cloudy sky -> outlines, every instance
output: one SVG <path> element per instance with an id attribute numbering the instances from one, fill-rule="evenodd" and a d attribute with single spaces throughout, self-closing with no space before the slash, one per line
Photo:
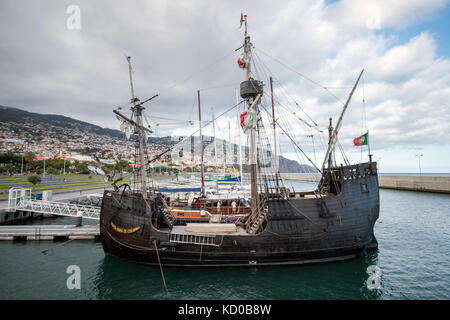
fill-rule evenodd
<path id="1" fill-rule="evenodd" d="M 297 142 L 320 167 L 323 157 L 328 117 L 336 121 L 347 97 L 361 70 L 365 70 L 345 116 L 339 141 L 351 163 L 367 160 L 367 150 L 352 145 L 352 139 L 369 130 L 371 149 L 383 172 L 418 172 L 418 154 L 423 154 L 421 160 L 422 172 L 450 172 L 450 3 L 444 0 L 314 1 L 199 1 L 19 1 L 5 0 L 0 2 L 0 105 L 16 107 L 35 112 L 61 114 L 109 128 L 119 128 L 111 110 L 120 106 L 126 110 L 130 97 L 128 72 L 125 55 L 132 56 L 136 95 L 143 100 L 158 93 L 159 97 L 146 106 L 146 114 L 157 135 L 180 135 L 193 133 L 199 124 L 186 122 L 197 119 L 197 90 L 201 90 L 202 120 L 210 120 L 212 109 L 218 115 L 236 104 L 235 90 L 246 75 L 236 64 L 243 40 L 243 29 L 239 29 L 240 11 L 248 15 L 249 33 L 255 47 L 253 77 L 264 80 L 266 93 L 270 92 L 268 77 L 273 76 L 277 112 L 280 123 L 284 123 Z M 237 141 L 237 111 L 233 111 L 218 119 L 218 137 L 229 138 L 228 120 L 231 120 L 232 140 Z M 295 148 L 287 143 L 287 138 L 279 134 L 281 153 L 290 158 L 298 160 Z M 270 96 L 265 96 L 263 106 L 270 108 Z M 204 133 L 212 134 L 210 125 Z"/>

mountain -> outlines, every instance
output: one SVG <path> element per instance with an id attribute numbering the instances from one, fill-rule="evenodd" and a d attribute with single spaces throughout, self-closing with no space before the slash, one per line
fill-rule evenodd
<path id="1" fill-rule="evenodd" d="M 110 149 L 115 146 L 115 141 L 124 141 L 125 134 L 118 130 L 105 128 L 65 116 L 53 114 L 41 114 L 10 107 L 0 105 L 0 132 L 10 132 L 19 136 L 16 137 L 32 144 L 38 144 L 36 137 L 41 137 L 45 135 L 50 135 L 54 139 L 58 139 L 53 149 L 58 150 L 59 145 L 63 145 L 69 141 L 76 141 L 90 145 L 85 145 L 88 153 L 93 150 L 106 149 Z M 308 165 L 300 164 L 296 161 L 279 156 L 279 167 L 281 173 L 295 173 L 316 172 L 314 168 Z M 164 137 L 148 137 L 148 143 L 152 145 L 167 146 L 175 145 L 176 141 L 169 136 Z M 203 141 L 211 143 L 212 137 L 205 136 Z M 222 143 L 224 140 L 217 139 L 218 143 Z M 109 136 L 106 140 L 102 136 Z M 6 134 L 3 138 L 8 138 Z"/>
<path id="2" fill-rule="evenodd" d="M 107 135 L 111 137 L 123 138 L 125 134 L 118 130 L 111 129 L 102 127 L 78 120 L 68 117 L 60 115 L 52 114 L 41 114 L 27 111 L 16 108 L 8 107 L 0 105 L 0 122 L 14 122 L 19 123 L 25 119 L 30 119 L 36 122 L 44 124 L 51 124 L 55 126 L 64 128 L 69 125 L 71 127 L 75 125 L 85 127 L 85 129 L 100 135 Z"/>
<path id="3" fill-rule="evenodd" d="M 288 159 L 282 156 L 279 156 L 279 172 L 282 173 L 316 173 L 317 171 L 314 167 L 307 165 L 303 164 L 299 164 L 297 161 Z"/>

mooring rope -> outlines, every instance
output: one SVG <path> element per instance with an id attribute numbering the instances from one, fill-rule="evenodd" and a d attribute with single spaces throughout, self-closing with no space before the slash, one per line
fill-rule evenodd
<path id="1" fill-rule="evenodd" d="M 156 240 L 153 241 L 155 248 L 158 260 L 161 273 L 162 278 L 166 292 L 168 292 L 168 290 L 165 279 L 163 271 L 162 266 L 160 259 L 158 250 L 156 242 Z"/>
<path id="2" fill-rule="evenodd" d="M 57 247 L 62 246 L 76 239 L 70 239 L 62 243 L 48 249 L 41 251 L 41 253 L 46 254 L 50 251 Z"/>

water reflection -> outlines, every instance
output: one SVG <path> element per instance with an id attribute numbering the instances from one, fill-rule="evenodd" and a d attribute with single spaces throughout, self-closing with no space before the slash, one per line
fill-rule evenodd
<path id="1" fill-rule="evenodd" d="M 131 263 L 123 261 L 107 256 L 100 261 L 94 283 L 96 294 L 96 299 L 129 299 L 133 300 L 146 299 L 166 299 L 162 282 L 159 268 Z"/>
<path id="2" fill-rule="evenodd" d="M 140 265 L 105 256 L 99 263 L 96 275 L 93 282 L 96 294 L 95 299 L 216 299 L 224 300 L 233 299 L 381 299 L 383 290 L 369 290 L 365 284 L 369 276 L 366 271 L 369 266 L 378 264 L 378 252 L 371 252 L 353 260 L 324 264 L 300 266 L 273 267 L 231 268 L 164 268 L 164 273 L 169 292 L 165 293 L 159 267 Z"/>

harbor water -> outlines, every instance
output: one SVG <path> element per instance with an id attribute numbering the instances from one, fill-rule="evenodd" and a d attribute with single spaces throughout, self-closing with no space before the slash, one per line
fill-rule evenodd
<path id="1" fill-rule="evenodd" d="M 375 226 L 375 232 L 379 245 L 378 250 L 349 261 L 304 266 L 213 269 L 201 268 L 195 269 L 163 268 L 169 292 L 165 292 L 159 268 L 134 264 L 105 256 L 100 242 L 88 241 L 74 241 L 53 249 L 47 255 L 40 252 L 58 244 L 52 241 L 0 242 L 0 299 L 221 299 L 421 299 L 450 299 L 450 195 L 391 190 L 380 190 L 380 216 Z M 80 289 L 68 289 L 67 280 L 72 275 L 65 272 L 71 264 L 80 267 Z M 375 264 L 380 269 L 380 285 L 378 289 L 369 289 L 367 285 L 368 274 L 366 269 Z M 69 218 L 56 218 L 33 222 L 44 224 L 74 224 L 76 220 Z M 295 191 L 313 189 L 315 183 L 294 183 Z"/>

